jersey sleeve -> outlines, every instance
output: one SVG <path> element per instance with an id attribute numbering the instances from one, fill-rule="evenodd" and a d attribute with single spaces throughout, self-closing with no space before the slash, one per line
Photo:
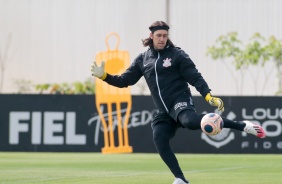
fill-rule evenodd
<path id="1" fill-rule="evenodd" d="M 181 50 L 181 52 L 178 58 L 179 58 L 179 70 L 181 75 L 190 85 L 194 86 L 199 93 L 204 97 L 211 91 L 211 90 L 208 85 L 204 78 L 203 78 L 201 74 L 197 69 L 194 63 L 191 59 L 188 54 Z"/>
<path id="2" fill-rule="evenodd" d="M 133 85 L 137 83 L 139 79 L 143 76 L 143 74 L 140 68 L 140 62 L 142 62 L 142 55 L 140 54 L 133 62 L 130 66 L 123 74 L 119 75 L 115 75 L 107 74 L 107 76 L 104 81 L 113 86 L 115 86 L 121 88 L 127 87 Z"/>

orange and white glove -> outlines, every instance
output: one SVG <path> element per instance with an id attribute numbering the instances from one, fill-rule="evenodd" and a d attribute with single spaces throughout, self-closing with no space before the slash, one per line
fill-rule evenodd
<path id="1" fill-rule="evenodd" d="M 214 97 L 209 93 L 205 96 L 205 100 L 212 106 L 214 106 L 218 107 L 218 110 L 222 112 L 224 112 L 224 104 L 222 100 L 220 98 Z"/>
<path id="2" fill-rule="evenodd" d="M 102 61 L 101 65 L 99 67 L 96 62 L 97 61 L 93 61 L 93 64 L 91 66 L 91 72 L 92 76 L 94 76 L 100 79 L 104 80 L 106 78 L 107 74 L 104 70 L 105 66 L 105 61 Z"/>

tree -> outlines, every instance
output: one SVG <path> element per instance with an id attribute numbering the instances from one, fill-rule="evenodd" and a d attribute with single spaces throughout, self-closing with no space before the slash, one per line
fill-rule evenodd
<path id="1" fill-rule="evenodd" d="M 268 43 L 265 50 L 268 56 L 269 57 L 270 57 L 275 64 L 277 70 L 278 86 L 278 90 L 276 93 L 276 95 L 281 95 L 282 93 L 282 40 L 278 40 L 273 36 L 271 36 L 268 41 Z"/>
<path id="2" fill-rule="evenodd" d="M 269 61 L 269 54 L 266 53 L 266 49 L 265 38 L 258 33 L 255 33 L 250 39 L 249 43 L 245 46 L 241 53 L 238 54 L 236 58 L 236 68 L 244 67 L 245 71 L 246 70 L 250 68 L 248 67 L 253 66 L 259 67 L 259 70 L 263 70 L 264 78 L 263 84 L 262 86 L 261 95 L 262 95 L 266 85 L 271 73 L 264 67 L 266 62 Z M 248 72 L 251 76 L 254 85 L 255 93 L 257 96 L 259 91 L 258 87 L 258 83 L 262 81 L 258 80 L 259 76 L 262 73 L 259 71 L 254 72 L 256 73 L 252 73 L 250 69 Z"/>
<path id="3" fill-rule="evenodd" d="M 275 95 L 282 94 L 282 41 L 277 39 L 273 36 L 269 39 L 267 43 L 265 38 L 258 33 L 256 33 L 252 36 L 247 44 L 243 45 L 241 41 L 237 37 L 237 32 L 233 32 L 219 37 L 216 41 L 215 45 L 208 47 L 207 55 L 211 55 L 212 59 L 216 60 L 220 59 L 230 72 L 235 83 L 238 94 L 242 93 L 244 78 L 246 71 L 251 75 L 255 90 L 255 94 L 258 95 L 259 90 L 258 88 L 260 80 L 258 80 L 260 74 L 264 74 L 264 79 L 261 91 L 261 95 L 262 95 L 272 72 L 276 68 L 279 82 L 278 86 L 278 90 Z M 240 71 L 241 81 L 239 82 L 237 77 L 235 76 L 234 71 L 229 68 L 226 62 L 231 60 L 236 70 Z M 272 59 L 276 65 L 268 71 L 267 70 L 264 64 Z M 258 72 L 252 73 L 249 66 L 259 67 L 259 70 L 263 70 L 263 72 Z"/>
<path id="4" fill-rule="evenodd" d="M 206 54 L 211 56 L 213 60 L 220 60 L 227 69 L 233 78 L 237 93 L 241 93 L 241 90 L 239 86 L 239 82 L 234 72 L 225 61 L 229 58 L 228 62 L 231 59 L 232 64 L 236 66 L 236 70 L 237 69 L 241 70 L 241 75 L 243 79 L 243 70 L 241 67 L 242 63 L 238 62 L 235 58 L 242 52 L 240 48 L 242 46 L 242 42 L 237 38 L 237 32 L 232 32 L 225 35 L 223 35 L 216 39 L 216 43 L 208 48 Z"/>

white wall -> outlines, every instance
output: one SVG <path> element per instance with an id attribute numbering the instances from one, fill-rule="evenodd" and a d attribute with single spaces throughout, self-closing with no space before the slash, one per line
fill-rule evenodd
<path id="1" fill-rule="evenodd" d="M 39 0 L 0 0 L 0 49 L 1 59 L 7 54 L 3 93 L 16 92 L 14 81 L 19 79 L 30 80 L 33 84 L 84 81 L 90 76 L 90 65 L 97 52 L 106 50 L 105 38 L 109 32 L 117 32 L 121 39 L 119 49 L 129 51 L 132 60 L 141 52 L 147 49 L 142 46 L 141 39 L 147 38 L 149 33 L 148 26 L 156 20 L 166 20 L 166 0 Z M 246 74 L 243 79 L 231 65 L 233 72 L 239 80 L 244 79 L 243 92 L 238 91 L 230 74 L 222 63 L 213 61 L 205 55 L 207 46 L 213 44 L 217 37 L 232 31 L 238 32 L 240 40 L 246 40 L 256 32 L 260 32 L 263 36 L 268 37 L 273 35 L 282 40 L 282 14 L 280 10 L 282 6 L 282 0 L 239 0 L 235 1 L 229 0 L 170 0 L 170 14 L 169 23 L 171 27 L 170 36 L 173 42 L 185 50 L 194 61 L 216 95 L 261 95 L 257 91 L 263 88 L 262 84 L 258 83 L 255 90 L 250 74 Z M 273 95 L 277 89 L 276 73 L 272 71 L 271 78 L 265 88 L 263 95 Z M 139 94 L 142 81 L 132 89 L 133 94 Z M 256 68 L 250 71 L 255 74 L 261 73 Z M 10 45 L 9 50 L 5 49 L 9 41 Z M 261 74 L 257 79 L 265 77 Z M 267 70 L 273 65 L 269 64 Z M 9 34 L 11 39 L 10 43 Z"/>
<path id="2" fill-rule="evenodd" d="M 263 85 L 264 78 L 263 71 L 257 68 L 249 70 L 243 77 L 240 73 L 235 70 L 233 65 L 229 65 L 239 85 L 243 79 L 243 85 L 240 89 L 236 88 L 235 82 L 226 67 L 219 61 L 213 61 L 205 55 L 208 46 L 212 45 L 218 37 L 234 31 L 238 32 L 240 39 L 246 43 L 251 36 L 257 32 L 268 38 L 273 35 L 282 40 L 282 1 L 276 0 L 238 0 L 234 1 L 230 0 L 174 0 L 171 4 L 171 20 L 173 30 L 172 39 L 184 49 L 188 52 L 208 82 L 214 94 L 231 95 L 258 95 L 262 94 L 262 89 L 264 89 L 263 95 L 273 95 L 277 90 L 277 83 L 276 73 L 271 71 L 272 64 L 266 65 L 265 70 L 271 73 L 271 78 L 268 81 L 267 85 Z M 254 87 L 252 75 L 258 81 Z M 231 62 L 227 60 L 226 63 Z"/>

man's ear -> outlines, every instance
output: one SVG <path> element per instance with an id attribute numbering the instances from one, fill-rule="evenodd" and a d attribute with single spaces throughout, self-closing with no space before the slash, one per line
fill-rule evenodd
<path id="1" fill-rule="evenodd" d="M 153 39 L 152 37 L 154 36 L 152 35 L 154 34 L 150 33 L 150 38 Z"/>

